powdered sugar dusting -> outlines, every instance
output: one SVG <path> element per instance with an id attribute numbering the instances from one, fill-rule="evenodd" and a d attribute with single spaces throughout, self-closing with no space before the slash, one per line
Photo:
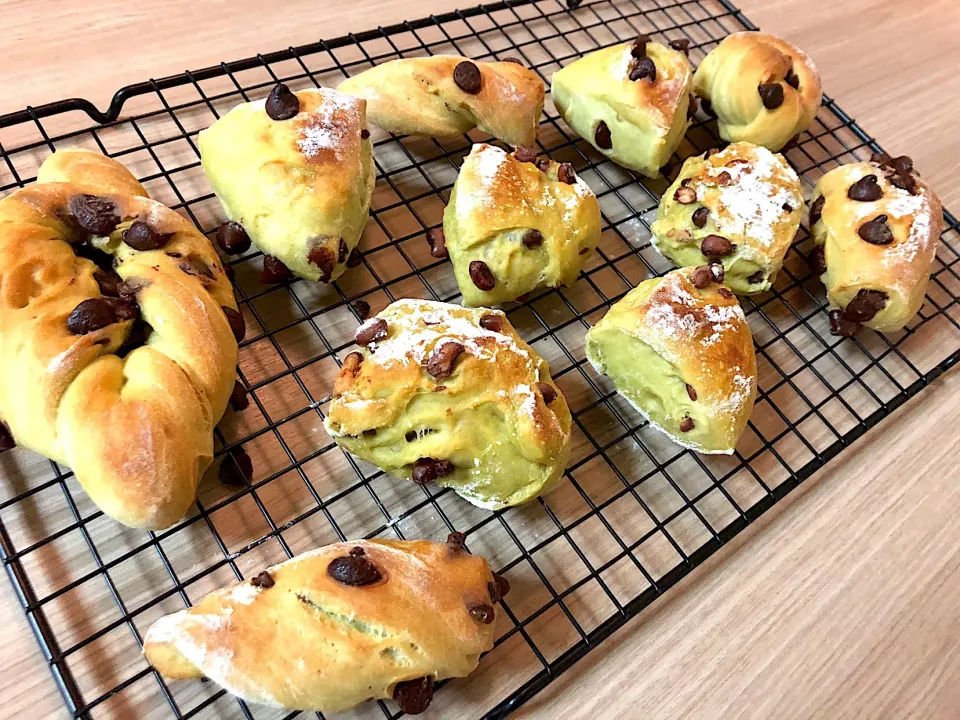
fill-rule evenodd
<path id="1" fill-rule="evenodd" d="M 342 159 L 341 151 L 349 136 L 357 131 L 357 100 L 349 95 L 328 89 L 321 89 L 322 102 L 312 112 L 304 114 L 303 118 L 297 120 L 299 133 L 297 144 L 299 150 L 308 159 L 316 158 L 325 152 L 332 152 L 338 161 Z"/>
<path id="2" fill-rule="evenodd" d="M 472 151 L 464 162 L 464 166 L 461 170 L 461 177 L 469 173 L 472 182 L 468 184 L 459 184 L 457 188 L 457 210 L 461 213 L 483 212 L 492 207 L 503 176 L 511 160 L 507 153 L 499 147 L 482 144 L 474 146 Z M 527 205 L 527 199 L 521 196 L 514 199 L 518 204 Z"/>
<path id="3" fill-rule="evenodd" d="M 737 304 L 726 306 L 706 304 L 692 296 L 680 283 L 667 279 L 655 293 L 657 301 L 647 313 L 647 318 L 658 330 L 664 336 L 674 340 L 685 340 L 698 341 L 706 347 L 721 341 L 724 334 L 737 328 L 746 321 L 742 308 Z"/>

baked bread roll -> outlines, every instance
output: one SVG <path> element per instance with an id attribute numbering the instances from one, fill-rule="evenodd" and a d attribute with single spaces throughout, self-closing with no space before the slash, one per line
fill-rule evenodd
<path id="1" fill-rule="evenodd" d="M 405 299 L 395 302 L 359 328 L 356 339 L 367 351 L 348 354 L 335 383 L 333 399 L 324 425 L 341 448 L 397 477 L 411 478 L 420 485 L 433 480 L 481 508 L 498 509 L 523 503 L 548 490 L 564 469 L 568 458 L 572 421 L 565 399 L 553 383 L 546 363 L 522 340 L 501 311 L 473 309 L 424 300 Z"/>
<path id="2" fill-rule="evenodd" d="M 228 218 L 240 224 L 252 240 L 270 258 L 265 260 L 265 283 L 278 274 L 270 268 L 279 261 L 294 274 L 313 281 L 330 282 L 344 273 L 350 253 L 357 246 L 367 220 L 375 173 L 363 101 L 326 88 L 293 92 L 279 84 L 266 99 L 237 106 L 198 136 L 203 169 Z"/>
<path id="3" fill-rule="evenodd" d="M 859 162 L 838 167 L 822 176 L 811 198 L 810 222 L 815 248 L 811 264 L 826 286 L 832 334 L 844 336 L 854 335 L 861 325 L 882 332 L 894 332 L 903 328 L 922 306 L 943 223 L 942 209 L 938 196 L 914 173 L 911 158 L 904 156 L 893 159 L 886 155 L 875 155 L 872 162 Z"/>
<path id="4" fill-rule="evenodd" d="M 103 512 L 129 526 L 156 529 L 166 528 L 181 518 L 193 500 L 197 484 L 213 457 L 213 428 L 223 414 L 234 384 L 238 341 L 243 335 L 243 316 L 238 312 L 230 283 L 211 243 L 185 218 L 152 199 L 123 165 L 94 152 L 61 149 L 40 166 L 37 182 L 0 200 L 0 402 L 0 418 L 20 444 L 72 468 L 81 485 Z"/>
<path id="5" fill-rule="evenodd" d="M 721 137 L 731 142 L 746 141 L 761 145 L 773 151 L 781 150 L 790 140 L 809 127 L 817 113 L 822 99 L 821 82 L 814 63 L 802 50 L 779 37 L 761 32 L 737 32 L 728 36 L 703 59 L 694 75 L 694 89 L 716 116 Z"/>
<path id="6" fill-rule="evenodd" d="M 722 265 L 683 268 L 644 282 L 611 307 L 607 314 L 586 334 L 585 355 L 596 370 L 609 376 L 618 392 L 656 427 L 682 446 L 706 454 L 732 454 L 752 412 L 757 386 L 757 371 L 752 336 L 745 316 L 732 292 L 722 284 Z"/>
<path id="7" fill-rule="evenodd" d="M 535 153 L 524 147 L 512 155 L 495 146 L 478 143 L 464 161 L 445 210 L 443 227 L 446 245 L 465 306 L 490 306 L 513 300 L 538 288 L 572 285 L 600 237 L 601 215 L 598 201 L 585 182 L 577 177 L 569 164 L 560 165 L 545 158 L 536 163 Z"/>
<path id="8" fill-rule="evenodd" d="M 456 56 L 438 55 L 427 57 L 400 59 L 383 63 L 343 81 L 338 87 L 340 91 L 365 100 L 370 122 L 390 132 L 431 137 L 447 137 L 466 133 L 476 128 L 512 145 L 531 145 L 535 142 L 545 95 L 543 82 L 535 72 L 513 62 L 484 62 Z"/>
<path id="9" fill-rule="evenodd" d="M 368 699 L 396 699 L 405 713 L 420 713 L 431 703 L 433 681 L 467 675 L 477 666 L 480 654 L 493 648 L 495 606 L 510 585 L 491 572 L 486 560 L 471 555 L 462 547 L 462 535 L 455 534 L 445 543 L 381 540 L 338 543 L 311 551 L 263 571 L 251 580 L 213 592 L 192 608 L 160 618 L 149 628 L 144 641 L 145 657 L 164 677 L 194 680 L 205 676 L 246 701 L 295 710 L 334 712 L 352 707 Z"/>
<path id="10" fill-rule="evenodd" d="M 560 114 L 570 127 L 599 151 L 618 164 L 651 177 L 660 177 L 660 167 L 665 166 L 680 143 L 695 111 L 692 101 L 692 68 L 684 53 L 650 41 L 645 35 L 638 40 L 595 51 L 562 68 L 553 75 L 551 86 L 552 99 Z"/>
<path id="11" fill-rule="evenodd" d="M 675 181 L 662 196 L 656 220 L 651 227 L 653 245 L 666 257 L 681 267 L 720 261 L 725 269 L 725 283 L 737 294 L 753 294 L 768 290 L 774 282 L 801 222 L 804 205 L 801 183 L 796 173 L 782 157 L 760 146 L 742 142 L 729 145 L 724 150 L 688 158 Z"/>

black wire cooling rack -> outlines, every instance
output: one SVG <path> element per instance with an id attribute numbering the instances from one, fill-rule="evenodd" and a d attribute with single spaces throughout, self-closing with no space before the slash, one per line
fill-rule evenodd
<path id="1" fill-rule="evenodd" d="M 352 303 L 362 298 L 376 311 L 397 298 L 411 296 L 457 301 L 451 266 L 430 258 L 424 231 L 437 226 L 457 168 L 479 133 L 446 142 L 373 133 L 378 177 L 371 220 L 361 244 L 363 263 L 329 287 L 298 281 L 276 286 L 260 285 L 258 252 L 229 260 L 249 331 L 241 347 L 239 372 L 253 402 L 242 412 L 229 411 L 216 432 L 218 458 L 242 446 L 254 459 L 254 478 L 239 488 L 219 484 L 215 466 L 201 485 L 196 505 L 178 526 L 156 534 L 121 528 L 92 505 L 69 471 L 20 448 L 0 455 L 0 538 L 4 565 L 71 714 L 76 717 L 280 717 L 283 712 L 241 703 L 208 682 L 167 683 L 139 655 L 143 633 L 153 620 L 203 597 L 206 593 L 319 544 L 364 536 L 444 538 L 451 529 L 466 532 L 471 551 L 485 555 L 514 585 L 498 621 L 499 640 L 474 677 L 446 684 L 433 701 L 439 715 L 499 717 L 518 707 L 667 590 L 793 488 L 951 365 L 960 357 L 958 223 L 950 214 L 924 307 L 907 330 L 887 337 L 868 332 L 844 341 L 829 335 L 822 289 L 805 262 L 810 240 L 802 230 L 771 293 L 743 300 L 758 350 L 760 392 L 750 426 L 733 457 L 700 456 L 677 447 L 649 427 L 584 360 L 582 341 L 586 329 L 637 282 L 670 268 L 651 248 L 649 224 L 666 181 L 643 180 L 610 163 L 568 130 L 548 100 L 539 140 L 542 152 L 571 163 L 599 196 L 605 226 L 599 250 L 574 287 L 541 293 L 508 310 L 514 325 L 548 362 L 575 415 L 571 464 L 559 489 L 526 507 L 489 514 L 447 492 L 397 481 L 339 451 L 321 427 L 340 357 L 349 352 L 359 317 Z M 600 0 L 571 12 L 555 0 L 513 0 L 410 22 L 123 88 L 103 114 L 85 100 L 69 100 L 0 116 L 0 191 L 5 193 L 34 181 L 38 165 L 53 149 L 83 145 L 124 161 L 157 199 L 184 213 L 210 236 L 223 218 L 199 167 L 195 135 L 236 103 L 263 97 L 279 79 L 295 88 L 336 85 L 341 78 L 398 56 L 451 53 L 480 58 L 517 57 L 548 81 L 555 70 L 583 53 L 647 33 L 662 41 L 687 37 L 695 63 L 728 32 L 755 27 L 726 0 Z M 815 124 L 786 155 L 810 188 L 826 169 L 866 156 L 879 146 L 828 98 Z M 674 161 L 718 144 L 714 125 L 700 115 Z M 394 703 L 361 706 L 354 717 L 398 717 Z"/>

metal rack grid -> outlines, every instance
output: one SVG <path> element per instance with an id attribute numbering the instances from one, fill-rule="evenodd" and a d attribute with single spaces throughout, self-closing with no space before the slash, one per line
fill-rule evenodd
<path id="1" fill-rule="evenodd" d="M 445 537 L 450 530 L 466 531 L 470 550 L 486 556 L 514 585 L 498 621 L 498 640 L 473 677 L 448 683 L 433 701 L 442 714 L 502 716 L 522 704 L 664 592 L 806 478 L 960 358 L 958 222 L 949 213 L 925 305 L 907 330 L 887 337 L 868 332 L 846 341 L 828 335 L 823 290 L 805 263 L 810 241 L 802 229 L 772 292 L 743 301 L 757 346 L 760 389 L 752 421 L 734 457 L 700 456 L 673 445 L 650 428 L 583 359 L 584 331 L 635 284 L 670 267 L 649 245 L 649 224 L 667 180 L 644 180 L 608 162 L 567 128 L 548 100 L 538 144 L 554 159 L 571 162 L 600 198 L 605 230 L 597 252 L 574 287 L 536 294 L 507 312 L 519 332 L 547 359 L 576 419 L 572 458 L 560 488 L 526 507 L 489 514 L 445 491 L 402 483 L 339 451 L 321 427 L 339 360 L 349 352 L 359 316 L 351 303 L 363 298 L 377 312 L 394 299 L 411 296 L 457 301 L 450 264 L 430 258 L 424 232 L 437 226 L 458 165 L 480 133 L 445 142 L 373 133 L 378 176 L 371 221 L 361 243 L 363 263 L 328 288 L 299 281 L 273 286 L 260 285 L 258 251 L 229 260 L 249 330 L 241 348 L 239 372 L 253 402 L 244 412 L 228 413 L 216 432 L 218 461 L 200 486 L 196 505 L 179 525 L 157 534 L 121 528 L 92 505 L 69 471 L 20 448 L 0 455 L 0 546 L 5 567 L 71 714 L 77 717 L 294 717 L 238 701 L 209 683 L 167 683 L 139 655 L 143 632 L 155 618 L 198 600 L 210 591 L 319 544 L 355 537 Z M 660 41 L 688 37 L 694 64 L 727 33 L 755 27 L 726 0 L 600 0 L 570 11 L 557 0 L 509 0 L 130 86 L 120 91 L 105 114 L 84 100 L 70 100 L 0 116 L 0 195 L 34 181 L 38 164 L 54 149 L 85 145 L 127 163 L 155 198 L 182 212 L 211 237 L 222 217 L 199 168 L 195 134 L 238 102 L 264 97 L 278 79 L 295 88 L 336 85 L 341 78 L 395 57 L 450 52 L 480 58 L 518 57 L 548 82 L 554 70 L 585 52 L 648 33 Z M 821 173 L 880 148 L 829 98 L 814 124 L 786 154 L 810 190 Z M 240 488 L 220 485 L 215 467 L 240 446 L 255 460 L 254 478 Z M 674 161 L 719 144 L 713 124 L 701 113 Z M 393 702 L 366 703 L 352 717 L 398 717 Z"/>

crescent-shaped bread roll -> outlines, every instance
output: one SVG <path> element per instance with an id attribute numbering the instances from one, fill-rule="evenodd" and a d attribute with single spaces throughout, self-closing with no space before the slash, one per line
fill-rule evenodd
<path id="1" fill-rule="evenodd" d="M 804 210 L 802 188 L 797 174 L 782 157 L 760 146 L 742 142 L 732 144 L 720 151 L 688 158 L 675 181 L 662 196 L 656 219 L 651 228 L 653 243 L 662 254 L 679 266 L 693 266 L 711 262 L 721 262 L 725 271 L 725 283 L 737 294 L 753 294 L 768 290 L 772 285 L 797 232 Z"/>
<path id="2" fill-rule="evenodd" d="M 911 159 L 903 155 L 895 159 L 885 156 L 875 156 L 875 162 L 859 162 L 835 168 L 821 177 L 811 198 L 810 224 L 815 245 L 813 264 L 827 290 L 832 332 L 837 335 L 854 335 L 861 325 L 882 332 L 894 332 L 903 328 L 918 311 L 923 302 L 943 222 L 941 203 L 935 193 L 913 172 Z"/>
<path id="3" fill-rule="evenodd" d="M 462 546 L 462 537 L 454 533 L 447 542 L 375 540 L 337 543 L 300 555 L 256 575 L 252 580 L 213 592 L 192 608 L 160 618 L 149 628 L 144 640 L 145 657 L 162 675 L 174 679 L 209 678 L 243 700 L 286 709 L 334 712 L 350 708 L 368 699 L 396 699 L 405 713 L 422 712 L 431 702 L 433 681 L 467 675 L 476 668 L 480 654 L 493 648 L 495 606 L 510 585 L 491 572 L 486 559 L 470 555 Z"/>
<path id="4" fill-rule="evenodd" d="M 331 282 L 345 271 L 350 254 L 357 245 L 367 221 L 370 201 L 376 177 L 366 125 L 365 102 L 331 89 L 302 90 L 294 93 L 279 84 L 267 99 L 238 105 L 199 135 L 198 142 L 204 171 L 228 218 L 240 224 L 252 240 L 265 254 L 274 257 L 296 275 L 313 281 Z"/>
<path id="5" fill-rule="evenodd" d="M 238 342 L 244 330 L 229 281 L 211 243 L 184 217 L 153 200 L 121 164 L 86 150 L 61 150 L 40 166 L 38 182 L 0 200 L 0 366 L 0 420 L 9 426 L 17 442 L 71 468 L 87 493 L 104 512 L 128 526 L 162 529 L 180 520 L 193 500 L 197 484 L 213 457 L 212 429 L 222 416 L 234 384 Z"/>
<path id="6" fill-rule="evenodd" d="M 511 301 L 538 288 L 572 285 L 600 238 L 601 215 L 598 200 L 585 182 L 576 177 L 572 167 L 542 158 L 539 162 L 528 152 L 529 161 L 523 161 L 495 146 L 478 143 L 464 161 L 444 213 L 444 232 L 446 245 L 465 307 L 489 306 Z"/>
<path id="7" fill-rule="evenodd" d="M 433 480 L 481 508 L 498 509 L 523 503 L 548 490 L 564 469 L 568 458 L 572 419 L 564 397 L 552 382 L 547 363 L 522 340 L 501 311 L 473 309 L 425 300 L 399 299 L 359 328 L 356 341 L 368 350 L 348 355 L 334 385 L 334 396 L 324 425 L 341 448 L 397 477 L 411 478 L 421 485 Z"/>
<path id="8" fill-rule="evenodd" d="M 370 122 L 392 133 L 437 137 L 455 136 L 477 128 L 511 145 L 534 145 L 545 96 L 544 84 L 536 73 L 514 62 L 485 62 L 456 56 L 438 55 L 429 57 L 399 59 L 380 64 L 342 82 L 337 90 L 366 100 Z"/>
<path id="9" fill-rule="evenodd" d="M 677 148 L 690 124 L 692 92 L 692 70 L 685 53 L 651 42 L 644 36 L 634 42 L 620 44 L 593 52 L 556 71 L 551 82 L 551 94 L 558 111 L 570 127 L 599 151 L 618 164 L 651 177 L 660 177 L 660 171 Z"/>
<path id="10" fill-rule="evenodd" d="M 716 265 L 680 269 L 642 283 L 610 308 L 607 314 L 587 333 L 585 348 L 588 360 L 598 372 L 608 375 L 617 391 L 656 427 L 680 445 L 705 454 L 732 454 L 752 412 L 757 386 L 757 368 L 751 332 L 742 310 L 732 292 L 716 280 L 723 275 L 722 266 Z"/>
<path id="11" fill-rule="evenodd" d="M 790 140 L 809 127 L 817 113 L 822 99 L 821 81 L 814 63 L 802 50 L 779 37 L 761 32 L 737 32 L 728 36 L 703 59 L 694 76 L 695 93 L 708 102 L 716 116 L 721 137 L 731 142 L 746 141 L 777 151 L 783 148 Z"/>

